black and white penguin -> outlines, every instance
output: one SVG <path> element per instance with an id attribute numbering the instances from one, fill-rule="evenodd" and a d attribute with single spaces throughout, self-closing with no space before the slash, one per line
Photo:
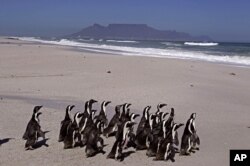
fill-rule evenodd
<path id="1" fill-rule="evenodd" d="M 62 142 L 64 139 L 67 133 L 67 130 L 68 126 L 72 120 L 73 118 L 71 116 L 71 110 L 76 106 L 72 105 L 68 105 L 66 108 L 66 110 L 65 117 L 63 121 L 61 121 L 61 125 L 60 130 L 58 142 Z"/>
<path id="2" fill-rule="evenodd" d="M 98 153 L 106 153 L 103 150 L 104 145 L 104 141 L 101 136 L 100 136 L 103 131 L 104 127 L 104 122 L 102 121 L 96 121 L 95 124 L 90 131 L 88 135 L 86 147 L 85 152 L 87 157 L 91 157 L 97 154 Z"/>
<path id="3" fill-rule="evenodd" d="M 84 115 L 86 117 L 90 116 L 92 108 L 92 105 L 97 102 L 96 100 L 92 99 L 88 100 L 90 101 L 85 102 L 85 106 Z"/>
<path id="4" fill-rule="evenodd" d="M 129 121 L 127 121 L 120 125 L 118 132 L 117 130 L 116 139 L 116 140 L 112 148 L 110 153 L 108 154 L 107 158 L 111 158 L 113 159 L 120 160 L 122 161 L 124 157 L 122 153 L 123 149 L 125 149 L 127 148 L 129 143 L 131 140 L 131 130 L 133 126 L 136 123 Z"/>
<path id="5" fill-rule="evenodd" d="M 120 120 L 122 123 L 130 120 L 130 108 L 128 108 L 132 105 L 130 103 L 126 103 L 122 105 L 122 111 L 121 115 Z"/>
<path id="6" fill-rule="evenodd" d="M 80 139 L 81 141 L 80 146 L 84 146 L 86 145 L 88 140 L 89 134 L 93 128 L 95 128 L 94 117 L 96 110 L 91 110 L 90 116 L 88 117 L 86 117 L 82 120 L 80 121 L 83 122 L 83 126 L 81 123 L 80 127 L 80 131 L 81 139 Z"/>
<path id="7" fill-rule="evenodd" d="M 147 145 L 146 144 L 147 138 L 151 131 L 150 122 L 149 123 L 149 118 L 151 118 L 152 121 L 152 114 L 150 117 L 149 112 L 149 111 L 151 107 L 152 106 L 148 106 L 144 108 L 143 115 L 137 128 L 135 140 L 136 148 L 136 150 L 142 150 L 147 149 Z"/>
<path id="8" fill-rule="evenodd" d="M 104 130 L 103 134 L 105 137 L 109 137 L 111 135 L 115 134 L 117 132 L 118 128 L 118 124 L 120 121 L 121 114 L 120 110 L 123 105 L 117 105 L 115 108 L 115 113 L 111 120 L 110 121 L 108 125 Z"/>
<path id="9" fill-rule="evenodd" d="M 42 113 L 38 111 L 43 107 L 41 106 L 35 106 L 33 110 L 33 114 L 32 117 L 28 123 L 26 130 L 23 136 L 23 139 L 26 140 L 25 147 L 28 151 L 28 149 L 33 149 L 33 147 L 37 141 L 39 137 L 43 137 L 41 138 L 45 139 L 45 135 L 43 131 L 41 129 L 39 117 Z"/>
<path id="10" fill-rule="evenodd" d="M 170 130 L 167 130 L 165 125 L 163 122 L 163 128 L 166 128 L 164 129 L 163 130 L 163 137 L 159 138 L 158 146 L 157 149 L 156 158 L 153 160 L 171 160 L 173 162 L 175 161 L 174 156 L 175 158 L 176 148 L 174 146 L 176 138 L 177 129 L 184 125 L 185 124 L 174 124 L 171 128 Z M 166 122 L 165 120 L 164 122 Z"/>
<path id="11" fill-rule="evenodd" d="M 191 153 L 192 152 L 196 152 L 193 150 L 200 150 L 196 146 L 200 144 L 200 140 L 196 132 L 195 123 L 196 113 L 192 113 L 186 124 L 183 135 L 182 134 L 182 139 L 181 146 L 180 155 L 190 155 Z"/>
<path id="12" fill-rule="evenodd" d="M 84 117 L 84 113 L 78 112 L 74 115 L 74 120 L 70 122 L 70 123 L 67 128 L 67 133 L 65 137 L 63 143 L 64 141 L 64 149 L 68 149 L 73 148 L 76 146 L 77 142 L 81 141 L 78 139 L 80 138 L 79 127 L 81 119 Z"/>
<path id="13" fill-rule="evenodd" d="M 149 111 L 151 108 L 151 106 L 146 106 L 143 111 L 143 116 L 142 116 L 137 128 L 136 135 L 137 135 L 143 130 L 144 130 L 146 124 L 149 117 Z"/>
<path id="14" fill-rule="evenodd" d="M 95 116 L 95 119 L 98 121 L 102 121 L 105 125 L 106 127 L 108 124 L 108 120 L 106 110 L 107 105 L 111 103 L 111 101 L 103 101 L 101 105 L 101 110 L 98 116 Z"/>
<path id="15" fill-rule="evenodd" d="M 161 114 L 160 116 L 161 109 L 164 107 L 168 105 L 164 103 L 159 103 L 157 106 L 157 110 L 155 114 L 156 116 L 156 123 L 159 123 L 160 122 Z"/>

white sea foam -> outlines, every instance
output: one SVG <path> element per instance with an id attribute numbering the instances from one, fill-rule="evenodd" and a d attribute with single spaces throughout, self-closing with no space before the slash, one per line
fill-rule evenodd
<path id="1" fill-rule="evenodd" d="M 176 47 L 181 46 L 182 46 L 182 44 L 171 42 L 163 42 L 160 44 L 163 44 L 167 46 L 178 46 Z"/>
<path id="2" fill-rule="evenodd" d="M 219 43 L 208 42 L 204 43 L 192 42 L 186 42 L 183 44 L 193 46 L 217 46 L 218 44 Z"/>
<path id="3" fill-rule="evenodd" d="M 238 65 L 250 65 L 250 57 L 240 56 L 234 55 L 236 56 L 228 55 L 221 56 L 209 54 L 199 51 L 201 52 L 187 50 L 173 49 L 148 48 L 129 47 L 127 46 L 118 46 L 102 44 L 83 43 L 72 41 L 65 39 L 63 39 L 59 41 L 50 41 L 33 38 L 30 38 L 24 37 L 18 39 L 22 40 L 31 41 L 43 43 L 60 45 L 71 46 L 90 51 L 97 52 L 113 54 L 119 55 L 136 56 L 160 57 L 171 58 L 186 59 L 190 59 L 206 61 L 214 62 L 227 63 Z"/>
<path id="4" fill-rule="evenodd" d="M 107 40 L 105 41 L 110 42 L 123 43 L 138 43 L 138 41 L 122 40 Z"/>

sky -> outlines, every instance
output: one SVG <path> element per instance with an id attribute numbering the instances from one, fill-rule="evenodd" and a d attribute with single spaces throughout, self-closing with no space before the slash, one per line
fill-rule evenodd
<path id="1" fill-rule="evenodd" d="M 131 23 L 146 24 L 157 29 L 164 30 L 175 30 L 181 32 L 187 32 L 194 36 L 207 35 L 216 41 L 227 41 L 250 42 L 250 0 L 160 0 L 0 0 L 0 35 L 43 36 L 57 36 L 71 34 L 95 23 L 97 23 L 105 26 L 111 23 Z"/>

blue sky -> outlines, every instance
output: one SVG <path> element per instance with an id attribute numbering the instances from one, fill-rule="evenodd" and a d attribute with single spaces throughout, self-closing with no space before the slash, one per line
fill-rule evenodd
<path id="1" fill-rule="evenodd" d="M 216 40 L 223 41 L 245 41 L 250 42 L 250 0 L 191 0 L 97 0 L 22 0 L 0 0 L 0 35 L 15 35 L 38 36 L 54 36 L 68 34 L 75 32 L 94 23 L 98 23 L 104 25 L 111 23 L 144 23 L 161 30 L 174 30 L 183 32 L 187 32 L 193 35 L 207 35 Z"/>

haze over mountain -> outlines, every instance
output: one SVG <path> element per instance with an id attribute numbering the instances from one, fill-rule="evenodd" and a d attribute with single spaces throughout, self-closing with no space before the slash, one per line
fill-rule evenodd
<path id="1" fill-rule="evenodd" d="M 204 35 L 205 36 L 193 36 L 187 33 L 167 30 L 158 30 L 149 26 L 145 24 L 109 24 L 108 26 L 104 26 L 97 24 L 93 25 L 85 28 L 78 32 L 66 36 L 64 37 L 72 39 L 83 38 L 105 39 L 133 40 L 157 40 L 178 41 L 211 41 L 213 40 L 209 37 Z"/>

